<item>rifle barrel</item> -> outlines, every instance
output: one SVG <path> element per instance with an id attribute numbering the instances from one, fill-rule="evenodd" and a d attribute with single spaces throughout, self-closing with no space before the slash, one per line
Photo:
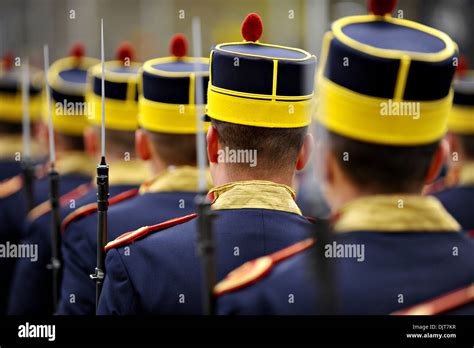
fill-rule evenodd
<path id="1" fill-rule="evenodd" d="M 61 256 L 61 236 L 60 225 L 61 225 L 59 196 L 60 179 L 59 174 L 55 168 L 55 151 L 53 125 L 52 118 L 51 101 L 50 88 L 48 79 L 49 59 L 49 49 L 47 45 L 44 45 L 43 50 L 44 58 L 45 84 L 47 103 L 49 139 L 50 165 L 49 178 L 49 184 L 50 194 L 49 199 L 51 206 L 51 226 L 52 230 L 51 237 L 51 245 L 52 249 L 51 264 L 47 266 L 53 273 L 53 300 L 54 310 L 56 311 L 60 295 L 62 259 Z"/>
<path id="2" fill-rule="evenodd" d="M 101 87 L 102 114 L 101 135 L 101 150 L 102 154 L 100 163 L 97 167 L 97 185 L 98 189 L 97 198 L 98 217 L 97 234 L 97 264 L 95 269 L 95 273 L 90 277 L 96 281 L 96 312 L 98 308 L 100 296 L 105 275 L 105 252 L 104 248 L 108 238 L 108 221 L 107 216 L 109 192 L 109 167 L 106 162 L 105 153 L 105 68 L 104 45 L 104 22 L 101 18 L 101 66 L 102 70 Z"/>
<path id="3" fill-rule="evenodd" d="M 206 162 L 206 144 L 202 105 L 204 104 L 204 99 L 201 69 L 198 60 L 201 55 L 201 34 L 200 19 L 195 16 L 192 20 L 193 54 L 196 59 L 194 63 L 196 100 L 196 124 L 197 128 L 196 137 L 197 159 L 199 171 L 199 175 L 198 194 L 196 198 L 196 203 L 198 216 L 197 223 L 197 243 L 198 253 L 201 257 L 202 273 L 202 309 L 204 315 L 211 315 L 215 313 L 215 303 L 213 293 L 213 289 L 216 283 L 216 268 L 214 248 L 213 227 L 212 221 L 213 215 L 209 201 L 207 197 Z"/>
<path id="4" fill-rule="evenodd" d="M 105 161 L 105 157 L 102 157 L 101 161 L 97 168 L 97 185 L 98 189 L 97 198 L 98 211 L 97 240 L 97 264 L 94 275 L 92 277 L 96 282 L 96 309 L 98 308 L 99 300 L 105 275 L 105 253 L 104 248 L 107 241 L 108 221 L 107 217 L 109 190 L 109 168 Z"/>
<path id="5" fill-rule="evenodd" d="M 56 311 L 60 296 L 61 278 L 61 268 L 62 264 L 61 251 L 61 234 L 60 227 L 61 223 L 60 214 L 59 189 L 59 174 L 52 165 L 49 175 L 50 193 L 51 214 L 52 242 L 52 252 L 51 263 L 49 267 L 53 273 L 53 300 L 54 310 Z"/>
<path id="6" fill-rule="evenodd" d="M 44 45 L 43 49 L 44 57 L 45 84 L 46 96 L 47 103 L 48 121 L 49 141 L 49 145 L 50 163 L 55 164 L 55 150 L 54 141 L 53 122 L 52 118 L 51 99 L 51 92 L 48 79 L 49 61 L 49 50 L 48 45 Z"/>

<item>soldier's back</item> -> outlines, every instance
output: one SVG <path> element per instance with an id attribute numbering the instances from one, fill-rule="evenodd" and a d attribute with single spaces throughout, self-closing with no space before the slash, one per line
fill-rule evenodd
<path id="1" fill-rule="evenodd" d="M 119 246 L 109 251 L 107 269 L 115 271 L 108 275 L 120 288 L 108 287 L 106 282 L 101 300 L 101 312 L 115 314 L 201 314 L 201 262 L 196 249 L 197 242 L 196 219 L 191 215 L 186 222 L 151 234 L 130 244 Z M 273 252 L 307 237 L 311 228 L 308 220 L 296 214 L 265 209 L 231 209 L 218 211 L 214 222 L 215 232 L 217 275 L 219 280 L 231 270 L 245 262 L 262 255 Z M 120 277 L 125 270 L 129 276 L 129 282 L 116 283 L 117 277 Z M 122 294 L 111 302 L 110 291 Z M 134 290 L 128 287 L 132 284 Z"/>
<path id="2" fill-rule="evenodd" d="M 387 314 L 414 305 L 445 293 L 470 284 L 474 279 L 474 243 L 460 232 L 432 232 L 416 233 L 372 232 L 356 231 L 337 235 L 332 246 L 364 246 L 365 253 L 363 258 L 334 255 L 333 264 L 335 297 L 337 301 L 337 314 L 355 315 L 366 314 Z M 310 270 L 316 266 L 315 247 L 295 251 L 290 257 L 260 270 L 244 282 L 245 274 L 252 274 L 251 270 L 240 270 L 241 275 L 226 285 L 226 280 L 216 290 L 220 296 L 218 309 L 221 314 L 258 314 L 283 315 L 287 314 L 308 315 L 320 314 L 323 307 L 321 295 L 323 286 L 329 286 L 320 282 Z"/>
<path id="3" fill-rule="evenodd" d="M 438 198 L 447 210 L 460 224 L 466 232 L 474 236 L 474 215 L 471 213 L 474 206 L 474 185 L 466 185 L 464 186 L 457 186 L 435 193 L 434 196 Z"/>
<path id="4" fill-rule="evenodd" d="M 60 314 L 91 315 L 95 313 L 95 284 L 89 280 L 89 276 L 93 271 L 96 265 L 97 225 L 97 215 L 95 211 L 89 215 L 75 219 L 67 227 L 63 237 L 63 254 L 67 263 L 63 279 L 61 299 L 58 312 Z M 194 204 L 195 192 L 152 192 L 143 194 L 134 194 L 117 203 L 112 203 L 108 213 L 108 240 L 113 240 L 126 232 L 134 230 L 142 226 L 151 225 L 170 219 L 193 213 L 195 209 Z M 70 295 L 74 295 L 74 302 L 69 301 Z"/>

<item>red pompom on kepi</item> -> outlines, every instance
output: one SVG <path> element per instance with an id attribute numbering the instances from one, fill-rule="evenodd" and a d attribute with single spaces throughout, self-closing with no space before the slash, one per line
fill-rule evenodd
<path id="1" fill-rule="evenodd" d="M 170 51 L 172 55 L 178 58 L 180 58 L 186 56 L 188 47 L 188 43 L 186 37 L 182 34 L 176 34 L 171 38 L 170 43 Z"/>
<path id="2" fill-rule="evenodd" d="M 119 46 L 116 51 L 116 59 L 124 64 L 129 63 L 134 60 L 135 54 L 133 47 L 129 42 L 124 42 L 119 45 Z"/>
<path id="3" fill-rule="evenodd" d="M 14 57 L 13 53 L 9 52 L 7 52 L 2 58 L 2 69 L 6 71 L 11 70 L 13 66 L 14 62 Z"/>
<path id="4" fill-rule="evenodd" d="M 466 75 L 468 71 L 468 68 L 469 64 L 467 59 L 465 55 L 461 55 L 459 58 L 457 67 L 456 68 L 456 75 L 461 77 L 462 76 Z"/>
<path id="5" fill-rule="evenodd" d="M 251 41 L 255 42 L 259 40 L 262 34 L 263 30 L 263 24 L 261 18 L 258 14 L 254 13 L 249 13 L 246 17 L 242 23 L 241 31 L 243 38 L 247 41 Z"/>
<path id="6" fill-rule="evenodd" d="M 80 42 L 78 42 L 73 45 L 69 51 L 69 55 L 79 60 L 80 59 L 85 56 L 85 46 Z"/>
<path id="7" fill-rule="evenodd" d="M 369 12 L 375 15 L 382 16 L 386 15 L 387 14 L 391 14 L 395 8 L 397 3 L 397 0 L 368 0 L 368 8 Z"/>

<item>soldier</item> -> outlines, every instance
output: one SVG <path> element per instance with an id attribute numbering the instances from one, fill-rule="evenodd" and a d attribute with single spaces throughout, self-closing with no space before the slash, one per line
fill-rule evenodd
<path id="1" fill-rule="evenodd" d="M 87 124 L 87 113 L 85 101 L 87 70 L 98 62 L 95 58 L 84 57 L 84 48 L 82 44 L 77 44 L 70 50 L 70 56 L 59 60 L 52 64 L 48 72 L 48 78 L 51 89 L 54 137 L 55 151 L 58 159 L 56 165 L 60 174 L 60 197 L 61 205 L 66 206 L 72 205 L 92 188 L 91 177 L 94 168 L 94 164 L 90 157 L 86 155 L 83 138 L 83 132 Z M 36 196 L 44 200 L 28 213 L 26 224 L 22 220 L 13 227 L 17 232 L 22 234 L 20 244 L 35 246 L 37 253 L 35 260 L 28 258 L 19 259 L 16 266 L 11 288 L 8 309 L 8 314 L 21 314 L 48 313 L 47 304 L 51 304 L 49 273 L 47 265 L 50 260 L 51 246 L 51 205 L 48 199 L 49 193 L 49 182 L 47 177 L 37 181 L 35 185 Z M 40 134 L 45 140 L 48 136 L 46 122 L 40 126 Z M 13 209 L 17 209 L 15 201 L 19 199 L 12 196 L 8 205 Z M 39 226 L 43 226 L 41 234 L 38 230 Z M 44 116 L 47 117 L 48 113 L 44 111 Z"/>
<path id="2" fill-rule="evenodd" d="M 107 153 L 112 168 L 109 190 L 113 200 L 130 194 L 134 194 L 137 188 L 148 176 L 148 171 L 143 161 L 135 160 L 134 147 L 134 132 L 138 126 L 137 119 L 138 110 L 137 95 L 138 91 L 137 87 L 138 73 L 141 64 L 133 62 L 133 49 L 128 43 L 124 43 L 117 48 L 116 60 L 105 63 L 105 80 L 107 84 L 105 99 L 107 114 L 105 126 L 107 131 L 106 143 Z M 89 125 L 84 132 L 85 149 L 91 157 L 99 157 L 100 143 L 101 105 L 101 65 L 98 64 L 89 69 L 88 86 L 88 92 L 86 99 L 87 107 L 91 106 L 91 113 L 88 118 Z M 30 295 L 32 299 L 38 297 L 34 306 L 30 305 L 25 311 L 33 311 L 37 313 L 52 313 L 52 304 L 48 295 L 46 302 L 42 297 L 51 292 L 51 275 L 44 272 L 29 281 L 36 289 L 36 296 Z M 30 235 L 35 235 L 37 240 L 41 240 L 44 257 L 36 262 L 46 264 L 51 256 L 51 250 L 45 250 L 50 242 L 50 225 L 45 217 L 31 224 L 28 231 Z M 68 202 L 61 210 L 61 219 L 70 214 L 74 207 L 78 207 L 77 211 L 81 212 L 87 209 L 92 205 L 96 208 L 96 189 L 90 189 L 71 206 Z M 24 271 L 24 277 L 28 276 L 28 271 L 32 272 L 31 268 Z M 72 257 L 68 253 L 65 257 Z M 38 284 L 33 284 L 34 280 Z"/>
<path id="3" fill-rule="evenodd" d="M 322 171 L 326 198 L 333 212 L 333 241 L 318 248 L 332 265 L 337 310 L 341 314 L 387 314 L 467 285 L 474 281 L 474 245 L 460 230 L 460 226 L 435 198 L 420 196 L 423 184 L 435 178 L 443 162 L 446 148 L 443 138 L 452 99 L 450 89 L 457 49 L 453 41 L 444 32 L 410 21 L 390 17 L 393 7 L 386 7 L 387 1 L 370 1 L 373 14 L 342 18 L 334 22 L 323 39 L 322 62 L 318 74 L 318 94 L 317 126 L 319 147 L 318 166 Z M 315 275 L 317 271 L 315 242 L 310 239 L 278 252 L 253 261 L 234 271 L 215 288 L 220 314 L 319 314 L 326 300 L 319 295 L 326 289 Z M 402 108 L 412 108 L 410 112 L 400 113 Z"/>
<path id="4" fill-rule="evenodd" d="M 211 52 L 207 113 L 212 122 L 207 134 L 207 150 L 211 173 L 215 187 L 208 193 L 215 215 L 214 227 L 216 246 L 217 276 L 220 280 L 229 270 L 256 256 L 271 252 L 307 237 L 310 223 L 304 218 L 295 202 L 295 191 L 291 188 L 296 170 L 304 168 L 310 154 L 312 138 L 307 132 L 313 110 L 313 89 L 315 57 L 301 49 L 258 43 L 262 30 L 261 18 L 256 14 L 250 14 L 242 25 L 243 42 L 218 44 Z M 201 289 L 201 267 L 196 251 L 197 226 L 194 214 L 152 226 L 142 228 L 121 236 L 107 245 L 106 267 L 107 271 L 99 307 L 99 314 L 202 314 Z"/>
<path id="5" fill-rule="evenodd" d="M 471 237 L 474 236 L 474 218 L 472 214 L 472 208 L 474 205 L 474 70 L 460 73 L 453 85 L 454 89 L 454 95 L 453 106 L 448 119 L 448 134 L 447 138 L 450 145 L 451 156 L 450 157 L 453 172 L 458 173 L 457 185 L 453 187 L 447 188 L 440 192 L 434 194 L 461 225 L 465 231 L 469 233 Z"/>
<path id="6" fill-rule="evenodd" d="M 4 180 L 15 176 L 21 172 L 22 136 L 22 120 L 23 110 L 21 84 L 21 68 L 14 66 L 14 57 L 10 54 L 6 54 L 0 61 L 0 183 Z M 30 67 L 29 98 L 29 113 L 30 117 L 34 122 L 38 118 L 40 109 L 41 75 L 37 70 Z M 11 182 L 10 186 L 0 185 L 0 195 L 4 195 L 13 184 Z"/>
<path id="7" fill-rule="evenodd" d="M 0 245 L 6 249 L 17 244 L 20 236 L 20 230 L 27 213 L 28 203 L 23 191 L 25 187 L 25 181 L 21 174 L 21 160 L 25 159 L 22 141 L 22 121 L 23 105 L 21 85 L 22 67 L 13 67 L 13 59 L 12 55 L 7 55 L 1 60 L 0 83 Z M 8 257 L 4 255 L 0 259 L 0 311 L 0 315 L 5 315 L 9 288 L 16 259 L 14 256 Z M 41 73 L 29 66 L 30 75 L 29 80 L 29 115 L 31 120 L 36 123 L 38 119 L 40 107 Z M 33 186 L 33 205 L 38 204 L 47 199 L 47 182 L 41 180 Z M 38 164 L 35 168 L 38 180 L 42 175 L 42 166 Z"/>
<path id="8" fill-rule="evenodd" d="M 109 238 L 112 240 L 126 232 L 148 224 L 152 224 L 195 212 L 193 201 L 197 191 L 198 173 L 196 166 L 196 129 L 193 80 L 196 74 L 202 74 L 204 86 L 208 81 L 208 59 L 186 57 L 187 42 L 183 35 L 177 34 L 172 39 L 170 45 L 172 56 L 154 59 L 146 62 L 143 67 L 141 88 L 139 121 L 141 128 L 136 133 L 137 150 L 142 159 L 149 162 L 155 178 L 144 183 L 139 189 L 109 200 L 108 224 Z M 89 276 L 94 269 L 96 260 L 97 204 L 91 204 L 69 215 L 64 221 L 64 246 L 63 250 L 65 267 L 61 299 L 58 314 L 66 314 L 90 315 L 95 313 L 95 287 Z M 193 71 L 196 60 L 200 71 Z M 111 165 L 112 177 L 115 170 Z M 107 116 L 111 111 L 106 107 Z M 211 187 L 210 177 L 207 185 Z"/>

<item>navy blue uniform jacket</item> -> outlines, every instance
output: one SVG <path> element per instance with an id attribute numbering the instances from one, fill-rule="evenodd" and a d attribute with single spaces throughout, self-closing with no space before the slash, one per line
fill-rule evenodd
<path id="1" fill-rule="evenodd" d="M 99 314 L 202 314 L 201 301 L 201 263 L 197 255 L 196 234 L 196 218 L 191 216 L 175 226 L 161 230 L 159 226 L 149 229 L 144 229 L 120 238 L 129 238 L 130 243 L 115 242 L 118 246 L 109 250 L 106 259 L 106 267 L 107 273 L 100 301 Z M 215 188 L 210 193 L 214 198 L 213 206 L 217 215 L 214 221 L 214 236 L 216 247 L 217 276 L 219 280 L 232 269 L 251 259 L 280 249 L 308 237 L 310 222 L 301 216 L 294 200 L 294 192 L 285 186 L 263 181 L 251 181 L 230 184 Z M 145 231 L 145 236 L 132 240 Z"/>
<path id="2" fill-rule="evenodd" d="M 129 195 L 125 199 L 110 206 L 108 214 L 108 239 L 113 240 L 126 232 L 134 230 L 144 225 L 150 225 L 195 212 L 194 200 L 196 195 L 198 176 L 198 172 L 196 168 L 184 166 L 168 170 L 142 185 L 139 194 Z M 95 315 L 95 283 L 89 277 L 96 267 L 97 223 L 97 215 L 94 210 L 93 214 L 75 219 L 67 226 L 63 235 L 63 247 L 64 269 L 60 303 L 58 309 L 58 314 L 85 315 Z"/>
<path id="3" fill-rule="evenodd" d="M 341 214 L 352 215 L 348 218 L 336 223 L 334 227 L 344 229 L 335 234 L 334 242 L 324 247 L 325 255 L 333 263 L 334 277 L 333 287 L 337 301 L 337 314 L 388 314 L 411 306 L 472 283 L 474 279 L 474 242 L 458 230 L 454 221 L 433 198 L 428 198 L 429 202 L 405 200 L 405 208 L 393 214 L 383 205 L 387 203 L 377 198 L 371 208 L 357 203 Z M 254 261 L 253 266 L 236 271 L 217 286 L 219 314 L 264 315 L 312 315 L 321 313 L 322 301 L 321 295 L 324 284 L 320 282 L 313 271 L 317 268 L 314 248 L 307 243 L 301 243 L 284 252 Z M 353 255 L 348 253 L 337 255 L 333 246 L 352 247 Z M 365 226 L 368 230 L 347 230 L 351 225 L 355 228 Z M 363 253 L 355 253 L 356 248 L 363 249 Z M 386 230 L 380 229 L 385 220 Z M 381 212 L 376 217 L 374 208 Z"/>
<path id="4" fill-rule="evenodd" d="M 474 184 L 469 185 L 462 185 L 447 189 L 434 194 L 441 202 L 449 213 L 457 220 L 465 231 L 474 237 L 474 216 L 473 212 L 474 208 Z"/>
<path id="5" fill-rule="evenodd" d="M 37 258 L 34 262 L 27 258 L 22 258 L 18 260 L 15 267 L 10 292 L 8 310 L 8 315 L 47 314 L 52 314 L 52 274 L 48 267 L 51 260 L 51 213 L 49 209 L 37 217 L 29 217 L 25 224 L 21 239 L 19 243 L 37 246 L 38 253 Z M 72 176 L 66 175 L 60 177 L 60 193 L 62 197 L 68 196 L 72 199 L 76 200 L 75 204 L 78 206 L 92 200 L 95 195 L 95 190 L 92 191 L 91 178 L 84 176 Z M 61 209 L 61 218 L 71 211 L 68 201 Z"/>

